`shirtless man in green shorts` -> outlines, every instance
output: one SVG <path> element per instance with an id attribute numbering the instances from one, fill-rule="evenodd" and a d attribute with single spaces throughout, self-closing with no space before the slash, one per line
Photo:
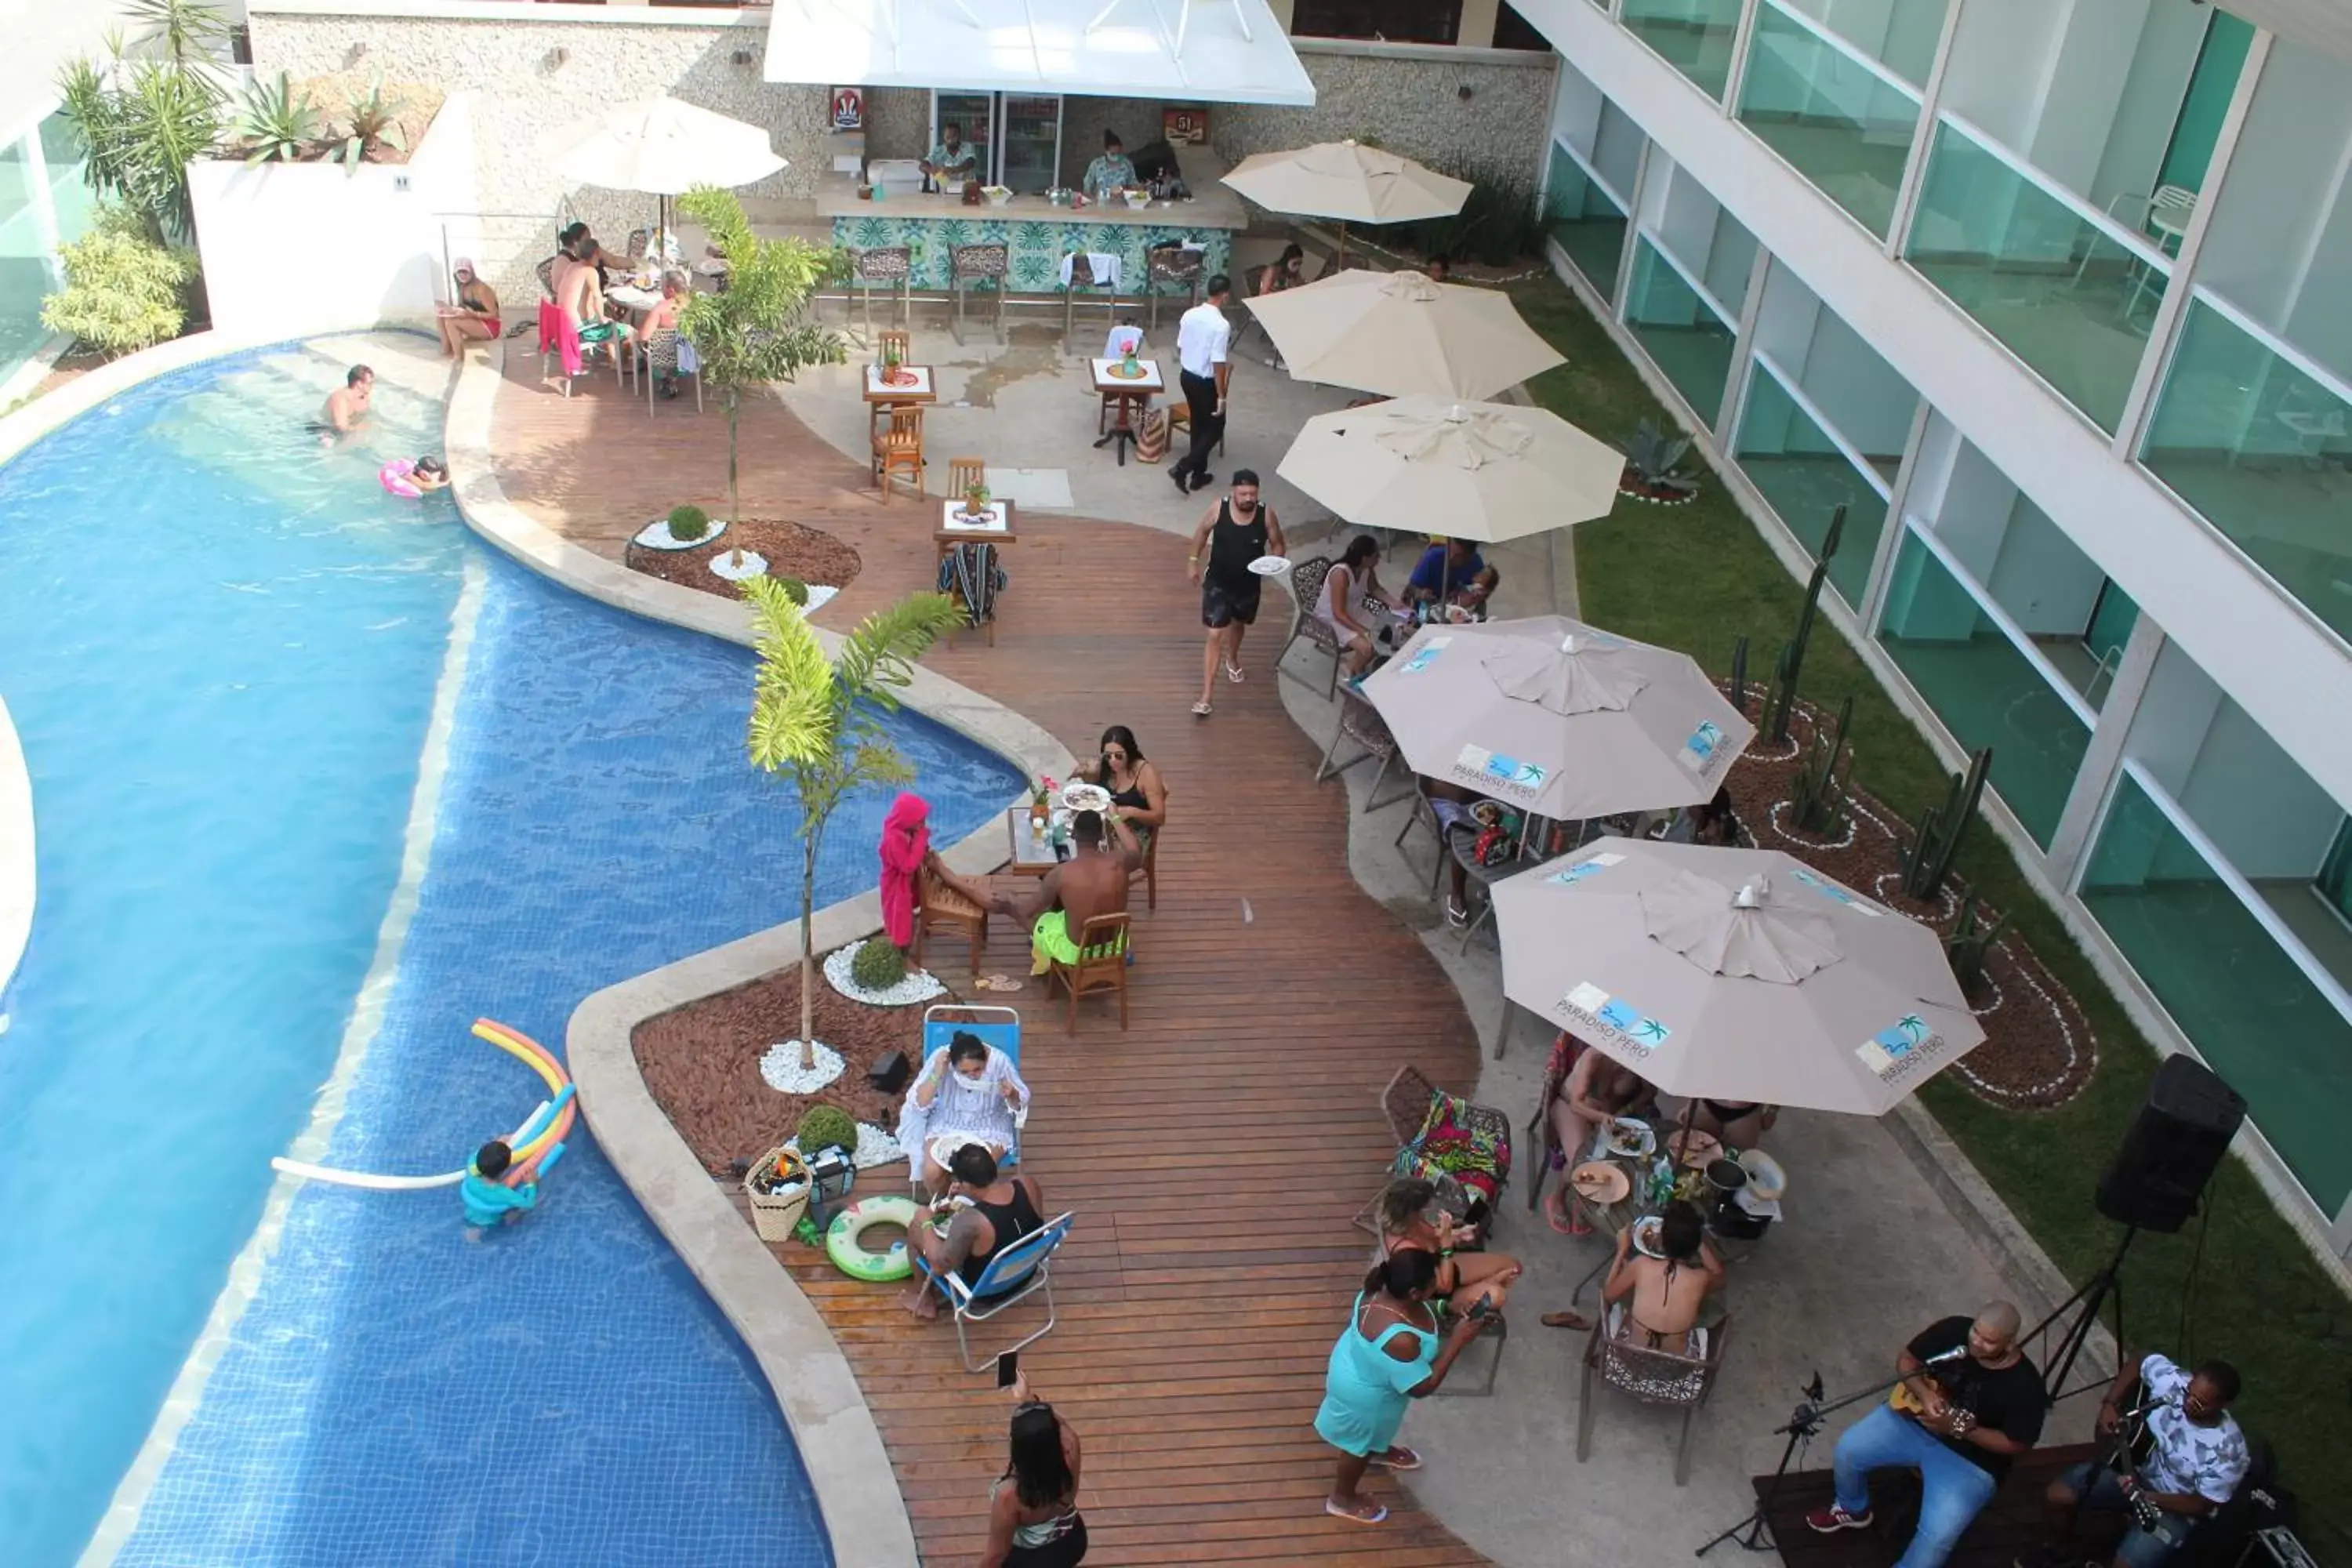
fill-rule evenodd
<path id="1" fill-rule="evenodd" d="M 1046 973 L 1051 960 L 1072 965 L 1079 960 L 1076 939 L 1089 918 L 1128 911 L 1129 878 L 1140 861 L 1141 850 L 1131 826 L 1116 815 L 1109 820 L 1116 842 L 1105 845 L 1105 817 L 1092 811 L 1076 813 L 1070 826 L 1075 857 L 1045 874 L 1034 897 L 1024 899 L 1008 894 L 992 894 L 984 879 L 960 878 L 932 858 L 930 870 L 970 900 L 1031 926 L 1034 975 Z"/>

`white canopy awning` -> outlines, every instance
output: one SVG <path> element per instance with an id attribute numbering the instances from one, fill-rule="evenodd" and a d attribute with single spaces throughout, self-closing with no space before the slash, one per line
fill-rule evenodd
<path id="1" fill-rule="evenodd" d="M 766 80 L 832 86 L 908 87 L 1308 106 L 1316 101 L 1313 85 L 1265 0 L 774 0 L 764 71 Z"/>

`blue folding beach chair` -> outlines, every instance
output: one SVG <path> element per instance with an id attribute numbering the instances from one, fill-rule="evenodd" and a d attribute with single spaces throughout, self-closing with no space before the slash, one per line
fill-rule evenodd
<path id="1" fill-rule="evenodd" d="M 950 1304 L 959 1339 L 960 1351 L 968 1372 L 980 1372 L 989 1358 L 976 1363 L 971 1357 L 967 1332 L 967 1323 L 985 1323 L 1041 1289 L 1045 1293 L 1047 1319 L 1037 1330 L 995 1354 L 1021 1350 L 1045 1336 L 1055 1326 L 1056 1317 L 1050 1282 L 1050 1258 L 1066 1237 L 1075 1218 L 1073 1211 L 1063 1213 L 1024 1237 L 992 1253 L 976 1284 L 967 1286 L 958 1274 L 935 1272 L 917 1255 L 916 1265 Z"/>
<path id="2" fill-rule="evenodd" d="M 934 1051 L 947 1047 L 958 1032 L 971 1032 L 1018 1065 L 1020 1055 L 1021 1018 L 1017 1010 L 1008 1006 L 937 1004 L 926 1008 L 923 1017 L 922 1062 L 928 1062 Z M 999 1162 L 1001 1170 L 1018 1167 L 1020 1157 L 1019 1135 L 1025 1123 L 1027 1111 L 1025 1106 L 1015 1116 L 1014 1142 Z M 909 1178 L 921 1198 L 919 1177 L 919 1160 L 909 1160 Z"/>

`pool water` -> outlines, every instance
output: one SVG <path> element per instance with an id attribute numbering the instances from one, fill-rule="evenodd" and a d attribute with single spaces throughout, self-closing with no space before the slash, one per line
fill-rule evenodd
<path id="1" fill-rule="evenodd" d="M 379 366 L 378 431 L 351 451 L 323 451 L 293 434 L 352 349 L 314 342 L 213 363 L 145 385 L 0 468 L 0 680 L 33 773 L 41 902 L 0 1046 L 0 1562 L 70 1563 L 114 1502 L 100 1541 L 126 1563 L 828 1563 L 831 1554 L 790 1437 L 758 1368 L 582 1132 L 528 1221 L 469 1242 L 451 1193 L 382 1194 L 290 1184 L 274 1205 L 268 1160 L 304 1133 L 324 1083 L 328 1163 L 409 1172 L 448 1169 L 537 1100 L 535 1079 L 465 1029 L 488 1014 L 560 1048 L 569 1011 L 599 987 L 793 915 L 799 821 L 792 794 L 742 762 L 748 654 L 579 600 L 471 542 L 446 498 L 395 501 L 372 478 L 383 458 L 433 448 L 440 384 L 429 360 Z M 975 828 L 1017 788 L 1012 768 L 937 727 L 907 716 L 891 722 L 944 840 Z M 880 795 L 844 806 L 820 868 L 821 901 L 871 883 Z"/>

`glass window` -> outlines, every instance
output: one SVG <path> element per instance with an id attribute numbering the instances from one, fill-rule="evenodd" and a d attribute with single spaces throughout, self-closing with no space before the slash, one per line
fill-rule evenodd
<path id="1" fill-rule="evenodd" d="M 0 223 L 6 223 L 30 209 L 35 195 L 26 139 L 0 147 Z"/>
<path id="2" fill-rule="evenodd" d="M 1727 83 L 1741 5 L 1741 0 L 1624 0 L 1620 16 L 1621 24 L 1711 96 L 1720 100 Z"/>
<path id="3" fill-rule="evenodd" d="M 1744 124 L 1836 203 L 1882 237 L 1887 233 L 1921 109 L 1916 94 L 1851 47 L 1832 38 L 1772 0 L 1759 5 L 1738 112 Z"/>
<path id="4" fill-rule="evenodd" d="M 2145 348 L 2147 331 L 2168 285 L 2169 264 L 2155 247 L 2126 245 L 2077 198 L 2035 182 L 2021 168 L 1946 118 L 1937 127 L 1906 256 L 1915 268 L 2104 429 L 2115 429 Z"/>
<path id="5" fill-rule="evenodd" d="M 1923 86 L 1930 73 L 1943 29 L 1948 0 L 1769 0 L 1811 20 L 1916 88 Z"/>
<path id="6" fill-rule="evenodd" d="M 1975 587 L 1947 567 L 1916 532 L 1906 531 L 1890 580 L 1878 640 L 1955 738 L 1969 751 L 1991 746 L 1990 782 L 2030 833 L 2045 847 L 2050 844 L 2087 747 L 2090 728 L 2034 660 L 2028 657 L 1979 599 Z"/>
<path id="7" fill-rule="evenodd" d="M 1585 170 L 1564 144 L 1554 144 L 1545 196 L 1548 231 L 1604 300 L 1613 297 L 1628 226 L 1623 210 Z"/>
<path id="8" fill-rule="evenodd" d="M 2314 882 L 2315 890 L 2341 918 L 2352 922 L 2352 818 L 2348 818 L 2338 829 L 2322 869 Z"/>
<path id="9" fill-rule="evenodd" d="M 2262 924 L 2199 847 L 2166 815 L 2132 769 L 2126 770 L 2085 867 L 2079 897 L 2205 1060 L 2244 1097 L 2265 1137 L 2322 1208 L 2333 1214 L 2352 1192 L 2352 1141 L 2342 1134 L 2352 1111 L 2352 1025 Z"/>
<path id="10" fill-rule="evenodd" d="M 1645 235 L 1635 241 L 1635 262 L 1625 310 L 1627 322 L 1650 355 L 1707 426 L 1712 427 L 1718 415 L 1730 368 L 1736 331 Z"/>
<path id="11" fill-rule="evenodd" d="M 1862 603 L 1887 511 L 1887 497 L 1850 458 L 1782 379 L 1766 355 L 1757 357 L 1735 445 L 1737 460 L 1794 535 L 1818 556 L 1836 506 L 1846 506 L 1847 517 L 1837 553 L 1830 562 L 1830 584 L 1853 606 Z"/>
<path id="12" fill-rule="evenodd" d="M 2352 640 L 2352 399 L 2344 385 L 2265 333 L 2258 333 L 2201 289 L 2194 295 L 2143 443 L 2140 461 L 2339 635 Z"/>

